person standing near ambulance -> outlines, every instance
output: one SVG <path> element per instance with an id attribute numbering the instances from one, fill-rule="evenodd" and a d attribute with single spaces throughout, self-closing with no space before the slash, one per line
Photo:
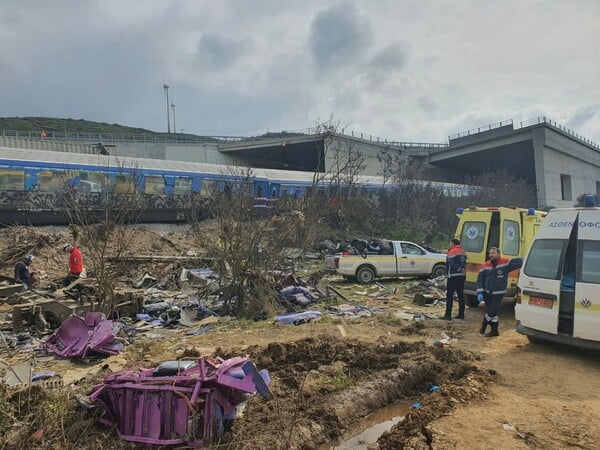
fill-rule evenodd
<path id="1" fill-rule="evenodd" d="M 465 304 L 464 290 L 465 278 L 465 271 L 467 256 L 458 239 L 452 239 L 450 249 L 448 250 L 446 267 L 447 279 L 446 306 L 445 315 L 441 318 L 445 320 L 452 320 L 452 314 L 454 293 L 456 292 L 459 305 L 459 314 L 454 318 L 464 320 Z"/>
<path id="2" fill-rule="evenodd" d="M 485 337 L 499 336 L 498 326 L 499 327 L 498 315 L 503 298 L 507 289 L 508 274 L 512 271 L 520 268 L 523 262 L 522 258 L 516 258 L 510 259 L 501 257 L 499 249 L 495 246 L 490 248 L 489 253 L 489 258 L 483 265 L 479 273 L 477 281 L 477 301 L 485 301 L 485 311 L 480 331 L 480 334 L 484 334 L 488 325 L 491 325 L 491 331 Z"/>
<path id="3" fill-rule="evenodd" d="M 66 251 L 70 253 L 68 266 L 69 268 L 69 273 L 64 282 L 65 286 L 69 285 L 71 283 L 80 277 L 83 270 L 83 261 L 82 254 L 79 248 L 69 243 L 66 243 L 63 248 Z"/>

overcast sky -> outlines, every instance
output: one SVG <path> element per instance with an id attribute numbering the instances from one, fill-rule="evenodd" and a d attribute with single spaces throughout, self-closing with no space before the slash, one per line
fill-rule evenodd
<path id="1" fill-rule="evenodd" d="M 209 135 L 244 135 L 258 132 L 305 128 L 332 115 L 351 128 L 394 140 L 443 142 L 449 134 L 509 118 L 521 120 L 545 115 L 600 143 L 600 0 L 467 0 L 443 1 L 411 0 L 298 1 L 266 0 L 2 0 L 0 4 L 0 116 L 46 116 L 94 120 L 166 131 L 166 104 L 162 87 L 164 77 L 174 101 L 178 130 Z"/>

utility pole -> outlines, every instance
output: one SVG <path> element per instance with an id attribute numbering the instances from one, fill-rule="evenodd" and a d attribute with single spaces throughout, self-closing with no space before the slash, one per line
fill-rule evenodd
<path id="1" fill-rule="evenodd" d="M 169 99 L 168 92 L 169 86 L 165 83 L 163 81 L 163 88 L 165 93 L 166 99 L 167 113 L 167 117 L 168 133 L 170 133 L 170 118 L 169 103 Z"/>
<path id="2" fill-rule="evenodd" d="M 171 104 L 171 105 L 173 120 L 173 127 L 174 133 L 177 133 L 176 123 L 175 116 L 175 105 L 172 99 Z"/>

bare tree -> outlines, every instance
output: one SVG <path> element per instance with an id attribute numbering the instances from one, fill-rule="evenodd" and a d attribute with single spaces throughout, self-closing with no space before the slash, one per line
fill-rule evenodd
<path id="1" fill-rule="evenodd" d="M 331 116 L 327 121 L 315 123 L 315 132 L 323 138 L 317 144 L 318 165 L 313 174 L 312 185 L 305 194 L 300 208 L 305 218 L 305 222 L 308 229 L 304 236 L 311 238 L 304 241 L 306 246 L 313 245 L 317 235 L 327 233 L 325 226 L 329 226 L 338 231 L 347 232 L 359 221 L 357 217 L 362 215 L 368 208 L 361 206 L 361 201 L 368 197 L 368 193 L 360 193 L 359 188 L 359 177 L 366 167 L 366 159 L 364 154 L 357 149 L 354 141 L 338 133 L 343 127 L 341 121 Z"/>
<path id="2" fill-rule="evenodd" d="M 221 285 L 221 297 L 225 312 L 237 316 L 250 317 L 261 310 L 274 310 L 274 290 L 269 281 L 265 276 L 266 271 L 276 266 L 281 248 L 274 244 L 273 235 L 281 239 L 286 227 L 269 208 L 268 214 L 260 214 L 268 208 L 257 207 L 254 195 L 254 174 L 251 168 L 229 167 L 222 176 L 228 180 L 220 185 L 215 185 L 206 194 L 210 196 L 210 215 L 214 218 L 216 230 L 199 226 L 197 220 L 193 226 L 195 237 L 214 259 L 214 269 L 218 272 Z"/>
<path id="3" fill-rule="evenodd" d="M 477 187 L 471 199 L 474 204 L 483 206 L 487 205 L 492 206 L 513 206 L 530 207 L 537 204 L 535 188 L 530 185 L 527 180 L 514 177 L 508 170 L 502 169 L 495 171 L 490 171 L 478 176 L 470 176 L 465 179 L 466 183 Z"/>
<path id="4" fill-rule="evenodd" d="M 74 241 L 85 248 L 84 261 L 92 267 L 89 273 L 97 280 L 97 309 L 110 314 L 114 307 L 114 289 L 122 267 L 109 261 L 118 261 L 126 250 L 131 231 L 129 226 L 137 221 L 143 206 L 141 196 L 136 186 L 137 172 L 135 168 L 126 168 L 121 164 L 118 172 L 111 175 L 107 168 L 100 180 L 100 192 L 81 192 L 73 181 L 73 173 L 69 174 L 63 199 L 64 210 L 68 218 Z"/>

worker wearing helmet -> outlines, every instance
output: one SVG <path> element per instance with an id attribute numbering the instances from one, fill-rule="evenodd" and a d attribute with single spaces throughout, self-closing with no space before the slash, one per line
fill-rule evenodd
<path id="1" fill-rule="evenodd" d="M 27 290 L 34 281 L 33 276 L 33 272 L 30 272 L 30 265 L 34 259 L 34 255 L 27 255 L 26 257 L 16 263 L 14 269 L 14 280 L 16 284 L 21 283 Z"/>
<path id="2" fill-rule="evenodd" d="M 501 257 L 498 247 L 491 247 L 489 251 L 489 258 L 483 265 L 479 273 L 477 281 L 477 298 L 478 302 L 485 301 L 485 312 L 480 330 L 480 334 L 484 334 L 488 325 L 491 325 L 491 330 L 485 337 L 499 336 L 498 326 L 499 327 L 498 315 L 501 307 L 502 300 L 506 292 L 507 286 L 508 276 L 510 272 L 522 266 L 522 258 L 516 258 L 510 259 Z"/>

